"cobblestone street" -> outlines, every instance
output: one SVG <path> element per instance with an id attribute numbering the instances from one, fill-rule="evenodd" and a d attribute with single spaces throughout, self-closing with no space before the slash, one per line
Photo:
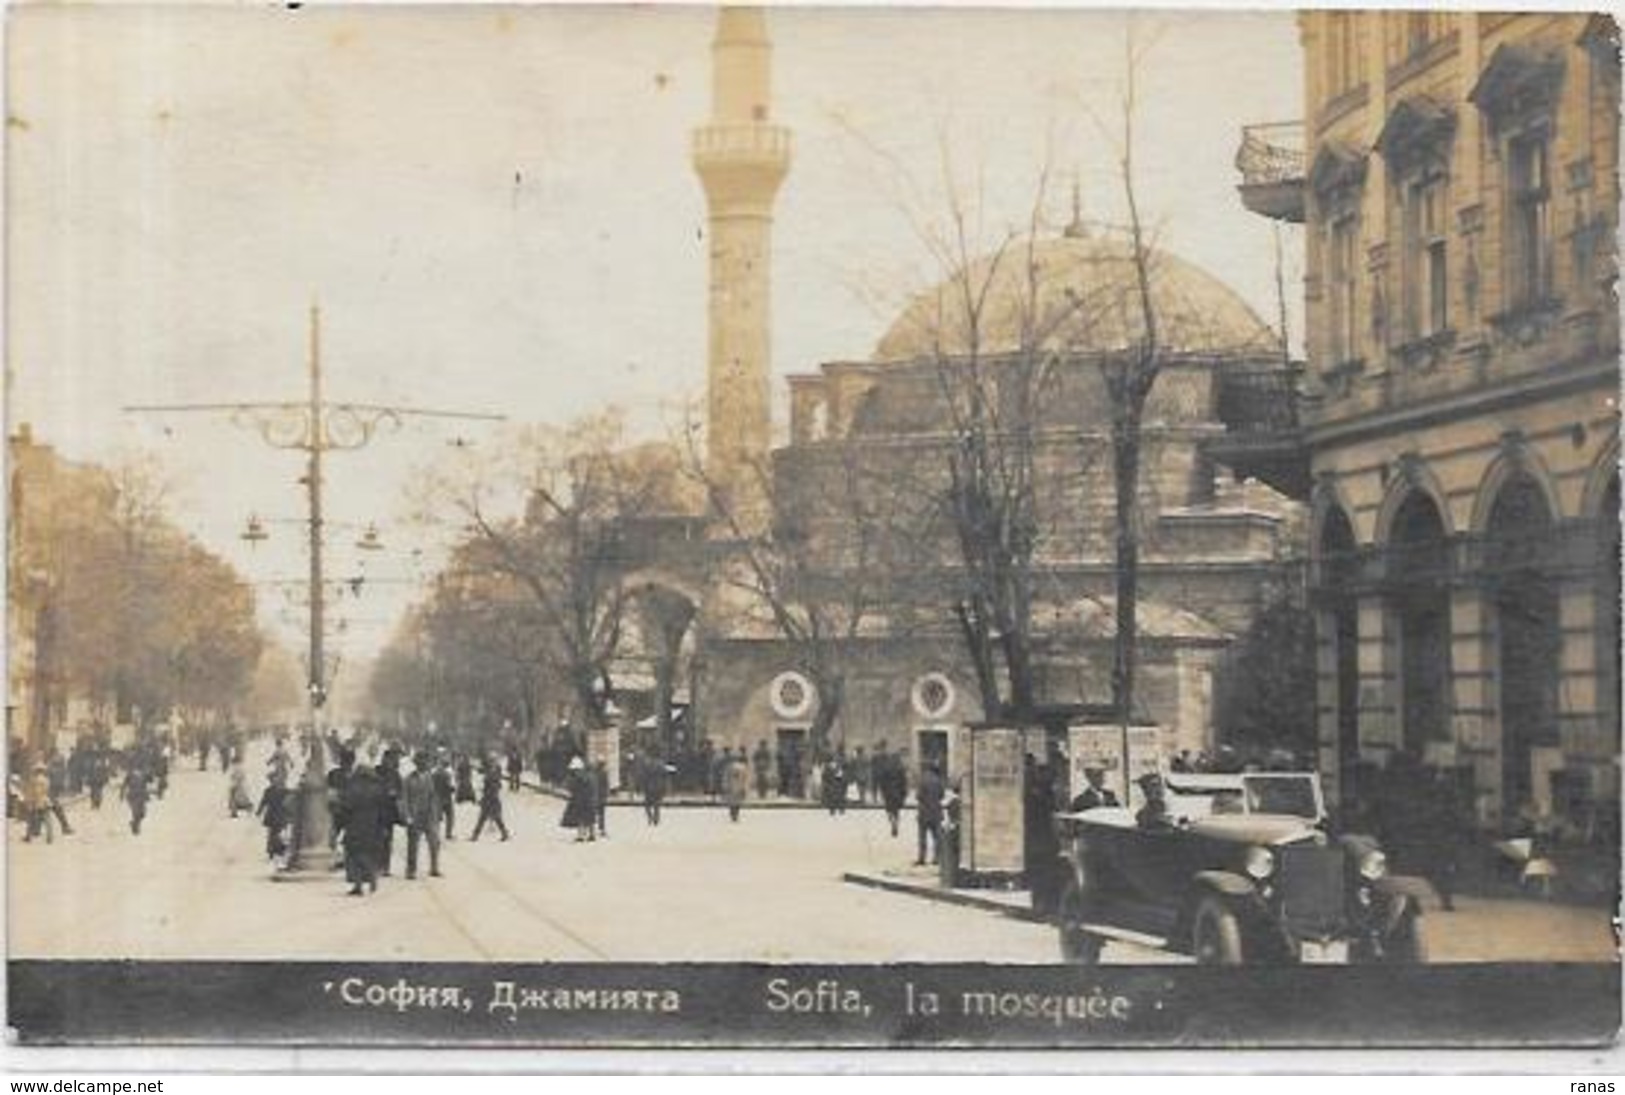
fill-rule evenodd
<path id="1" fill-rule="evenodd" d="M 225 777 L 181 767 L 138 838 L 129 833 L 122 804 L 110 798 L 99 813 L 80 800 L 69 807 L 76 832 L 51 844 L 22 844 L 20 826 L 10 827 L 10 939 L 14 957 L 255 959 L 832 961 L 842 962 L 938 961 L 1053 962 L 1058 954 L 1051 929 L 991 912 L 843 883 L 844 872 L 929 880 L 912 866 L 912 832 L 892 840 L 879 811 L 854 811 L 837 820 L 813 809 L 751 809 L 734 825 L 722 809 L 669 808 L 660 828 L 648 828 L 638 808 L 612 808 L 609 839 L 579 846 L 558 823 L 562 803 L 529 789 L 506 799 L 512 841 L 504 843 L 488 832 L 477 845 L 466 840 L 476 814 L 460 807 L 457 839 L 443 846 L 442 879 L 404 880 L 404 832 L 396 831 L 394 871 L 373 897 L 351 899 L 337 873 L 278 885 L 263 856 L 263 831 L 253 818 L 225 816 Z M 1546 903 L 1465 898 L 1456 913 L 1431 916 L 1430 940 L 1435 961 L 1608 961 L 1614 946 L 1605 912 Z M 1168 962 L 1170 955 L 1114 943 L 1104 957 L 1109 963 Z"/>

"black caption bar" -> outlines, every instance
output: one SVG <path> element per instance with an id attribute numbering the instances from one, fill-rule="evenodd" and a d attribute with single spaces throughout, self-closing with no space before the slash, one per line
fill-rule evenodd
<path id="1" fill-rule="evenodd" d="M 1487 965 L 1430 967 L 1266 968 L 1001 966 L 969 964 L 870 966 L 721 964 L 592 964 L 85 962 L 23 960 L 9 963 L 9 1022 L 24 1044 L 147 1042 L 174 1044 L 659 1046 L 856 1047 L 1018 1047 L 1585 1046 L 1611 1043 L 1620 1027 L 1620 970 L 1612 965 Z"/>

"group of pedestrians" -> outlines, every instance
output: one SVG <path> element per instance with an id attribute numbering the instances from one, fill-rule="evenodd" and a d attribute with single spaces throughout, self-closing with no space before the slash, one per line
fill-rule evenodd
<path id="1" fill-rule="evenodd" d="M 101 811 L 108 789 L 117 779 L 117 797 L 128 807 L 130 834 L 139 837 L 151 803 L 167 792 L 171 747 L 157 735 L 145 734 L 127 749 L 113 749 L 105 736 L 88 733 L 81 736 L 66 758 L 55 746 L 38 756 L 14 741 L 9 758 L 8 813 L 22 821 L 25 844 L 42 838 L 52 844 L 57 834 L 70 837 L 75 830 L 68 817 L 67 802 L 83 795 L 92 811 Z"/>

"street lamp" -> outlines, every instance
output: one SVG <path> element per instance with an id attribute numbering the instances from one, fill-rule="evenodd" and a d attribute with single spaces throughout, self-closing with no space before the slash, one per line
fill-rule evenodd
<path id="1" fill-rule="evenodd" d="M 373 552 L 382 551 L 384 547 L 375 523 L 369 523 L 360 539 L 356 543 L 356 548 L 363 551 Z"/>
<path id="2" fill-rule="evenodd" d="M 500 420 L 497 416 L 325 400 L 320 353 L 320 311 L 313 303 L 310 312 L 307 398 L 280 402 L 130 406 L 126 412 L 207 412 L 228 414 L 236 424 L 253 427 L 272 448 L 301 451 L 306 457 L 306 470 L 300 481 L 307 494 L 309 555 L 309 648 L 310 752 L 299 790 L 293 846 L 284 869 L 276 877 L 286 877 L 332 854 L 327 844 L 330 821 L 326 804 L 325 761 L 320 722 L 327 695 L 324 646 L 323 508 L 324 494 L 323 458 L 330 452 L 364 448 L 381 428 L 398 430 L 407 417 Z M 252 519 L 243 538 L 253 544 L 265 538 L 263 524 Z M 381 549 L 375 527 L 362 540 Z"/>
<path id="3" fill-rule="evenodd" d="M 268 539 L 268 533 L 263 522 L 257 515 L 251 514 L 248 519 L 246 527 L 240 538 L 254 546 Z"/>

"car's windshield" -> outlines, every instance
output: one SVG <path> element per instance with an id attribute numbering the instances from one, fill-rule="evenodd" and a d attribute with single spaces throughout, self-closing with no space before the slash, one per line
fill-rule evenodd
<path id="1" fill-rule="evenodd" d="M 1297 816 L 1317 821 L 1321 812 L 1312 776 L 1246 775 L 1244 781 L 1249 813 Z"/>

